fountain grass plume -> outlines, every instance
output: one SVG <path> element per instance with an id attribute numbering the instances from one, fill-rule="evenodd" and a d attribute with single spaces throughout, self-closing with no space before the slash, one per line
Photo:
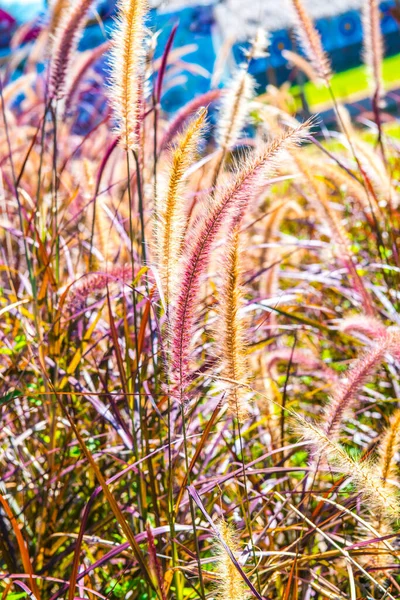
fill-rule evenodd
<path id="1" fill-rule="evenodd" d="M 222 149 L 226 150 L 230 148 L 235 144 L 241 133 L 248 118 L 250 102 L 254 96 L 255 86 L 255 82 L 252 76 L 242 66 L 237 72 L 223 92 L 219 114 L 216 139 Z"/>
<path id="2" fill-rule="evenodd" d="M 224 280 L 219 305 L 219 316 L 216 337 L 220 351 L 222 366 L 221 376 L 228 386 L 224 398 L 228 405 L 230 413 L 237 418 L 242 423 L 249 413 L 248 394 L 247 386 L 248 382 L 247 345 L 248 345 L 243 318 L 239 315 L 243 302 L 243 290 L 241 282 L 242 273 L 241 264 L 240 235 L 239 227 L 237 226 L 229 235 L 224 250 L 223 266 Z"/>
<path id="3" fill-rule="evenodd" d="M 292 5 L 294 9 L 296 20 L 296 32 L 301 45 L 317 76 L 323 81 L 328 84 L 332 76 L 330 62 L 323 48 L 320 36 L 303 5 L 302 0 L 292 0 Z"/>
<path id="4" fill-rule="evenodd" d="M 354 288 L 359 294 L 362 300 L 364 308 L 368 316 L 373 316 L 375 312 L 375 308 L 371 297 L 363 281 L 358 272 L 355 264 L 349 235 L 338 217 L 336 211 L 332 208 L 328 194 L 322 182 L 315 178 L 315 172 L 312 163 L 297 154 L 292 153 L 292 157 L 310 188 L 311 193 L 316 206 L 319 210 L 322 208 L 332 233 L 333 238 L 339 247 L 339 255 L 341 260 L 348 271 Z"/>
<path id="5" fill-rule="evenodd" d="M 70 315 L 80 310 L 84 307 L 89 296 L 99 292 L 105 292 L 109 284 L 113 283 L 128 284 L 132 277 L 132 270 L 129 266 L 123 267 L 114 266 L 109 272 L 102 271 L 94 272 L 90 272 L 84 275 L 78 280 L 68 285 L 63 295 L 66 299 L 64 309 L 66 314 Z"/>
<path id="6" fill-rule="evenodd" d="M 59 24 L 63 16 L 69 9 L 71 4 L 70 0 L 54 0 L 50 5 L 50 12 L 49 29 L 50 33 L 54 33 L 56 31 Z"/>
<path id="7" fill-rule="evenodd" d="M 341 320 L 339 326 L 340 331 L 347 333 L 359 333 L 375 340 L 379 338 L 385 338 L 387 334 L 387 329 L 381 321 L 376 318 L 358 314 Z"/>
<path id="8" fill-rule="evenodd" d="M 109 50 L 111 42 L 107 41 L 97 47 L 87 52 L 86 56 L 82 57 L 83 61 L 68 79 L 66 83 L 64 103 L 64 115 L 68 116 L 72 108 L 73 101 L 76 97 L 77 91 L 82 80 L 91 67 Z"/>
<path id="9" fill-rule="evenodd" d="M 379 457 L 378 466 L 381 480 L 384 487 L 389 484 L 388 479 L 396 479 L 396 468 L 395 455 L 400 451 L 400 409 L 397 409 L 391 418 L 389 427 L 387 429 L 384 433 L 379 446 L 378 453 Z"/>
<path id="10" fill-rule="evenodd" d="M 320 79 L 317 73 L 314 69 L 311 63 L 302 56 L 297 53 L 286 49 L 282 51 L 282 55 L 291 65 L 299 70 L 304 73 L 309 80 L 316 84 L 320 83 Z"/>
<path id="11" fill-rule="evenodd" d="M 145 43 L 146 31 L 144 22 L 148 7 L 147 0 L 119 0 L 115 26 L 112 36 L 112 43 L 110 60 L 111 64 L 111 83 L 109 95 L 116 120 L 116 133 L 124 150 L 137 150 L 139 142 L 138 125 L 142 115 L 140 92 L 142 88 L 141 83 L 143 73 L 145 54 Z"/>
<path id="12" fill-rule="evenodd" d="M 192 165 L 197 153 L 199 144 L 205 131 L 207 110 L 202 108 L 195 117 L 191 120 L 186 128 L 179 137 L 175 146 L 171 152 L 168 180 L 165 187 L 164 198 L 159 199 L 159 221 L 156 225 L 156 234 L 157 246 L 156 250 L 158 267 L 164 284 L 164 296 L 168 307 L 170 300 L 170 293 L 179 276 L 178 269 L 179 262 L 182 251 L 182 244 L 187 222 L 184 193 L 185 187 L 184 178 L 188 168 Z"/>
<path id="13" fill-rule="evenodd" d="M 159 150 L 161 151 L 168 147 L 172 140 L 185 125 L 189 118 L 193 117 L 200 108 L 207 107 L 217 101 L 222 96 L 222 89 L 213 89 L 194 98 L 178 111 L 173 119 L 167 126 L 159 145 Z"/>
<path id="14" fill-rule="evenodd" d="M 216 138 L 220 112 L 214 111 L 210 128 L 204 107 L 218 103 L 224 88 L 193 96 L 175 115 L 166 109 L 172 94 L 181 99 L 185 76 L 206 74 L 201 65 L 185 62 L 195 43 L 172 49 L 177 24 L 152 35 L 144 26 L 145 5 L 121 0 L 119 6 L 135 12 L 121 39 L 122 52 L 115 66 L 126 79 L 131 138 L 119 139 L 112 130 L 118 118 L 109 101 L 110 70 L 93 68 L 95 62 L 116 40 L 80 53 L 73 41 L 64 84 L 49 101 L 49 81 L 54 33 L 83 0 L 48 0 L 50 17 L 19 28 L 1 69 L 0 98 L 0 377 L 2 383 L 0 445 L 0 595 L 53 600 L 115 595 L 134 600 L 194 600 L 229 600 L 355 597 L 361 594 L 395 600 L 397 588 L 400 425 L 400 347 L 395 340 L 400 324 L 399 170 L 400 148 L 388 114 L 373 110 L 363 121 L 349 114 L 340 119 L 348 136 L 330 127 L 332 111 L 309 143 L 293 148 L 307 131 L 283 131 L 299 125 L 289 81 L 248 102 L 246 119 L 225 152 Z M 266 38 L 260 31 L 245 49 L 242 68 L 252 73 L 254 57 L 264 54 Z M 289 429 L 294 411 L 311 420 L 302 442 Z M 85 22 L 99 19 L 93 1 Z M 218 65 L 226 59 L 230 42 L 227 38 Z M 377 145 L 376 132 L 381 121 L 383 136 Z"/>
<path id="15" fill-rule="evenodd" d="M 381 97 L 383 93 L 383 84 L 382 69 L 384 50 L 383 39 L 381 29 L 381 20 L 380 15 L 379 0 L 365 0 L 362 12 L 362 21 L 364 37 L 363 58 L 370 77 L 373 82 L 377 96 Z"/>
<path id="16" fill-rule="evenodd" d="M 93 0 L 81 0 L 71 6 L 70 10 L 63 10 L 60 17 L 59 23 L 54 34 L 49 75 L 49 99 L 59 100 L 63 98 L 66 91 L 66 81 L 69 74 L 74 55 L 77 49 L 78 45 L 85 23 L 87 15 Z"/>
<path id="17" fill-rule="evenodd" d="M 175 397 L 181 402 L 187 401 L 186 391 L 191 379 L 190 370 L 190 351 L 195 322 L 197 303 L 202 278 L 208 266 L 211 250 L 224 223 L 232 231 L 241 220 L 253 196 L 257 194 L 271 172 L 278 157 L 282 152 L 297 145 L 306 137 L 310 123 L 308 122 L 295 129 L 287 130 L 254 156 L 249 157 L 237 174 L 232 184 L 209 199 L 204 215 L 198 219 L 186 241 L 182 258 L 181 281 L 175 292 L 170 336 L 171 358 L 171 373 L 170 379 L 173 384 Z"/>
<path id="18" fill-rule="evenodd" d="M 353 178 L 350 174 L 336 165 L 331 163 L 320 162 L 315 162 L 315 167 L 318 168 L 325 179 L 331 181 L 339 190 L 343 190 L 347 201 L 348 201 L 348 196 L 352 196 L 366 216 L 371 225 L 373 222 L 371 211 L 377 209 L 377 207 L 373 197 L 369 197 L 363 185 L 358 180 Z"/>
<path id="19" fill-rule="evenodd" d="M 394 520 L 400 518 L 400 508 L 397 490 L 392 486 L 382 486 L 382 480 L 375 464 L 370 461 L 353 458 L 341 445 L 322 429 L 315 424 L 306 420 L 300 416 L 296 415 L 297 424 L 296 429 L 303 439 L 311 444 L 315 455 L 324 457 L 328 464 L 340 473 L 351 478 L 357 490 L 363 496 L 364 504 L 368 503 L 369 508 L 379 516 Z"/>
<path id="20" fill-rule="evenodd" d="M 357 395 L 361 388 L 374 374 L 388 352 L 398 352 L 400 338 L 397 330 L 395 331 L 388 331 L 386 335 L 379 337 L 374 345 L 357 359 L 347 373 L 344 379 L 336 386 L 329 403 L 325 408 L 325 419 L 324 432 L 333 439 L 338 439 L 342 422 L 346 412 L 352 408 L 357 399 Z"/>
<path id="21" fill-rule="evenodd" d="M 249 67 L 253 59 L 261 58 L 267 55 L 266 51 L 269 41 L 265 31 L 261 28 L 257 28 L 255 34 L 251 40 L 249 49 L 244 51 L 246 61 L 239 67 L 229 83 L 223 91 L 219 115 L 216 139 L 222 149 L 226 151 L 234 146 L 248 120 L 251 103 L 255 95 L 256 83 L 255 79 L 249 74 Z"/>
<path id="22" fill-rule="evenodd" d="M 239 572 L 223 545 L 217 539 L 215 544 L 217 561 L 216 566 L 216 570 L 218 582 L 215 588 L 215 595 L 218 600 L 248 600 L 251 596 L 250 592 Z M 240 547 L 237 534 L 232 526 L 223 519 L 218 523 L 218 529 L 221 537 L 236 559 L 238 558 Z"/>

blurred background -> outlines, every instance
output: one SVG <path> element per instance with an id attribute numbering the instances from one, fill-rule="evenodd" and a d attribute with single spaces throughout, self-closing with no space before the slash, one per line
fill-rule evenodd
<path id="1" fill-rule="evenodd" d="M 250 70 L 259 85 L 258 93 L 263 93 L 269 85 L 277 86 L 290 85 L 291 91 L 306 112 L 322 112 L 329 107 L 328 92 L 307 81 L 307 77 L 289 64 L 284 51 L 301 52 L 292 30 L 293 17 L 289 0 L 251 0 L 192 0 L 172 0 L 168 2 L 151 2 L 152 9 L 148 25 L 157 33 L 156 56 L 161 54 L 173 27 L 177 26 L 173 48 L 182 48 L 179 58 L 179 74 L 175 73 L 163 100 L 163 109 L 173 112 L 195 95 L 205 92 L 215 85 L 222 85 L 236 64 L 240 64 L 249 41 L 259 26 L 268 33 L 269 42 L 267 56 L 252 61 Z M 367 107 L 364 101 L 368 95 L 368 81 L 362 62 L 362 25 L 361 14 L 362 0 L 307 0 L 305 5 L 320 32 L 325 49 L 330 56 L 335 75 L 334 86 L 336 97 L 349 105 L 350 112 L 358 113 Z M 15 31 L 24 24 L 24 35 L 17 36 L 20 44 L 29 52 L 29 46 L 38 35 L 49 14 L 49 3 L 42 0 L 0 0 L 0 60 L 5 62 L 10 51 L 10 42 Z M 380 4 L 381 26 L 385 43 L 385 58 L 383 72 L 388 110 L 397 108 L 398 98 L 397 90 L 400 86 L 400 38 L 399 34 L 400 0 L 386 0 Z M 90 21 L 80 45 L 81 50 L 93 48 L 105 41 L 110 33 L 115 6 L 114 0 L 99 0 L 92 9 Z M 105 63 L 103 59 L 97 67 L 102 70 Z"/>

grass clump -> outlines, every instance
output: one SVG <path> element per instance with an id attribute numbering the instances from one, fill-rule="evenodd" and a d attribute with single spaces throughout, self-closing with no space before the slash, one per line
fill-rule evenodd
<path id="1" fill-rule="evenodd" d="M 398 553 L 399 349 L 399 154 L 397 140 L 383 124 L 381 65 L 383 58 L 376 30 L 371 31 L 365 54 L 371 73 L 371 121 L 360 131 L 338 103 L 328 60 L 302 3 L 296 0 L 297 26 L 309 72 L 321 80 L 337 117 L 336 130 L 316 131 L 315 119 L 302 124 L 295 115 L 289 90 L 270 87 L 259 97 L 248 73 L 251 60 L 265 51 L 266 38 L 258 33 L 246 57 L 224 92 L 215 89 L 191 101 L 169 120 L 159 104 L 164 91 L 176 81 L 181 53 L 173 48 L 174 30 L 159 61 L 153 58 L 157 36 L 146 29 L 146 3 L 122 0 L 112 40 L 83 56 L 75 49 L 92 4 L 57 2 L 22 65 L 16 49 L 1 74 L 0 187 L 0 376 L 2 384 L 0 446 L 0 589 L 2 598 L 68 599 L 117 598 L 173 600 L 212 599 L 399 598 Z M 111 51 L 109 84 L 93 69 L 98 58 Z M 369 2 L 365 28 L 376 22 L 376 2 Z M 45 70 L 38 68 L 36 58 L 45 58 Z M 12 75 L 15 67 L 23 71 L 17 80 Z M 250 124 L 255 135 L 245 137 Z"/>

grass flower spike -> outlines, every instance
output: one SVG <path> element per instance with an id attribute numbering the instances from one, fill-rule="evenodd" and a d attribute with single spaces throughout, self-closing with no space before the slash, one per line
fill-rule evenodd
<path id="1" fill-rule="evenodd" d="M 362 19 L 364 35 L 364 48 L 363 57 L 372 81 L 375 87 L 375 92 L 378 98 L 383 94 L 382 63 L 383 61 L 383 42 L 381 29 L 380 5 L 379 0 L 365 0 L 363 7 L 363 19 Z"/>
<path id="2" fill-rule="evenodd" d="M 400 410 L 398 409 L 392 416 L 389 428 L 385 431 L 379 446 L 379 459 L 378 466 L 383 487 L 385 487 L 389 484 L 388 479 L 396 479 L 396 472 L 395 455 L 400 451 Z"/>
<path id="3" fill-rule="evenodd" d="M 400 54 L 382 62 L 382 38 L 387 33 L 391 55 L 400 45 L 390 31 L 400 12 L 392 7 L 380 32 L 378 1 L 363 0 L 365 57 L 375 85 L 372 99 L 359 69 L 333 75 L 324 48 L 334 48 L 323 12 L 332 23 L 337 6 L 311 0 L 289 0 L 289 6 L 257 0 L 259 7 L 240 0 L 224 0 L 216 14 L 224 40 L 214 61 L 202 48 L 209 40 L 208 9 L 193 12 L 181 3 L 144 0 L 48 0 L 42 16 L 21 24 L 27 14 L 0 15 L 12 28 L 0 72 L 0 599 L 69 600 L 119 597 L 131 600 L 343 600 L 400 598 L 400 496 L 400 103 L 396 108 L 395 76 Z M 276 32 L 283 25 L 291 38 L 290 3 L 295 8 L 299 45 L 282 50 L 282 67 L 272 76 L 279 42 L 273 32 L 269 60 L 267 27 Z M 391 90 L 387 105 L 379 100 L 382 65 Z M 232 17 L 239 18 L 239 39 L 232 39 Z M 300 125 L 301 116 L 318 109 L 324 111 Z M 297 414 L 301 438 L 290 424 Z M 307 133 L 318 120 L 315 135 Z M 32 0 L 13 0 L 23 6 Z"/>
<path id="4" fill-rule="evenodd" d="M 240 574 L 222 544 L 217 541 L 217 562 L 216 571 L 218 582 L 215 592 L 217 600 L 248 600 L 252 597 L 247 587 Z M 237 539 L 237 535 L 232 526 L 228 525 L 226 521 L 222 518 L 218 527 L 221 537 L 236 559 L 238 558 L 240 547 Z"/>
<path id="5" fill-rule="evenodd" d="M 302 56 L 292 51 L 286 49 L 282 51 L 282 55 L 291 65 L 295 67 L 306 75 L 309 80 L 317 84 L 320 80 L 311 63 Z"/>
<path id="6" fill-rule="evenodd" d="M 71 3 L 70 0 L 53 0 L 50 5 L 50 14 L 49 31 L 54 33 L 56 31 L 62 17 L 65 12 L 68 12 Z"/>
<path id="7" fill-rule="evenodd" d="M 54 38 L 52 48 L 52 56 L 50 65 L 49 82 L 49 99 L 60 100 L 65 95 L 66 80 L 80 39 L 87 15 L 93 0 L 79 0 L 74 4 L 72 4 L 70 9 L 62 11 L 59 23 L 54 34 Z"/>
<path id="8" fill-rule="evenodd" d="M 224 387 L 228 388 L 225 396 L 232 414 L 236 416 L 239 422 L 243 421 L 248 415 L 248 391 L 246 387 L 248 379 L 247 350 L 247 343 L 243 320 L 239 313 L 241 307 L 243 303 L 243 292 L 241 284 L 241 270 L 240 233 L 238 225 L 229 236 L 225 251 L 224 280 L 219 309 L 219 321 L 220 325 L 216 337 L 221 348 L 222 372 L 222 377 L 224 381 Z"/>
<path id="9" fill-rule="evenodd" d="M 331 77 L 331 68 L 329 60 L 323 48 L 320 36 L 308 14 L 304 7 L 302 0 L 292 0 L 292 5 L 295 11 L 296 23 L 296 32 L 302 47 L 306 55 L 318 77 L 326 83 L 328 83 Z"/>
<path id="10" fill-rule="evenodd" d="M 384 336 L 378 337 L 376 343 L 366 352 L 361 357 L 357 359 L 347 373 L 344 380 L 337 385 L 330 401 L 325 409 L 325 419 L 324 432 L 333 439 L 337 439 L 342 421 L 345 414 L 352 407 L 361 388 L 374 374 L 384 359 L 386 353 L 391 352 L 398 353 L 400 337 L 397 331 L 393 332 L 389 332 Z"/>
<path id="11" fill-rule="evenodd" d="M 118 13 L 112 39 L 111 59 L 112 71 L 111 75 L 112 83 L 110 89 L 110 97 L 116 120 L 116 132 L 125 150 L 136 150 L 138 145 L 138 123 L 141 117 L 141 106 L 140 91 L 142 87 L 142 81 L 145 53 L 144 43 L 146 34 L 144 22 L 148 7 L 146 0 L 120 0 L 118 4 Z"/>
<path id="12" fill-rule="evenodd" d="M 224 90 L 219 114 L 217 139 L 222 149 L 226 150 L 231 148 L 235 143 L 240 135 L 247 120 L 250 102 L 254 96 L 255 84 L 253 77 L 248 73 L 246 69 L 240 68 L 232 80 L 229 86 Z"/>
<path id="13" fill-rule="evenodd" d="M 250 157 L 236 176 L 233 184 L 221 191 L 216 198 L 211 198 L 205 216 L 199 219 L 184 247 L 181 283 L 176 291 L 172 317 L 171 340 L 171 380 L 175 388 L 175 395 L 181 403 L 187 400 L 186 390 L 191 379 L 190 370 L 190 352 L 201 280 L 207 268 L 211 250 L 223 225 L 228 223 L 232 231 L 241 220 L 252 198 L 266 181 L 269 173 L 273 170 L 276 159 L 282 151 L 295 146 L 306 136 L 309 124 L 307 123 L 296 130 L 290 130 L 284 133 L 254 157 Z"/>
<path id="14" fill-rule="evenodd" d="M 370 508 L 380 516 L 384 516 L 392 520 L 400 517 L 399 495 L 393 486 L 383 486 L 381 478 L 375 465 L 369 462 L 356 459 L 349 455 L 343 447 L 324 431 L 316 425 L 298 416 L 297 415 L 298 429 L 303 439 L 310 442 L 317 456 L 323 456 L 329 464 L 340 472 L 353 480 L 358 492 L 362 494 L 365 502 L 369 502 Z"/>
<path id="15" fill-rule="evenodd" d="M 341 319 L 340 330 L 346 333 L 349 332 L 353 334 L 358 333 L 367 336 L 374 340 L 386 337 L 388 332 L 385 326 L 376 318 L 363 315 L 355 315 L 342 320 Z"/>
<path id="16" fill-rule="evenodd" d="M 183 238 L 187 223 L 184 194 L 185 184 L 184 177 L 187 170 L 192 164 L 198 150 L 198 146 L 204 132 L 207 111 L 203 109 L 194 117 L 178 139 L 175 148 L 171 151 L 171 155 L 168 180 L 165 187 L 164 197 L 160 199 L 160 222 L 156 224 L 158 265 L 164 284 L 164 294 L 167 306 L 169 305 L 171 290 L 178 276 L 178 267 L 182 250 Z"/>

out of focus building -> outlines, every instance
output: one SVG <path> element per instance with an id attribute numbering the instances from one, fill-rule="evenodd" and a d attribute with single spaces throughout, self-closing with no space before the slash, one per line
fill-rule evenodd
<path id="1" fill-rule="evenodd" d="M 268 56 L 253 62 L 251 67 L 253 74 L 262 88 L 269 82 L 280 84 L 287 79 L 289 71 L 281 50 L 292 49 L 299 51 L 293 31 L 294 16 L 290 0 L 149 0 L 152 7 L 149 24 L 161 32 L 158 43 L 160 53 L 173 25 L 179 24 L 173 47 L 187 46 L 187 52 L 180 59 L 182 74 L 176 89 L 172 86 L 165 99 L 167 107 L 175 108 L 196 93 L 200 93 L 208 89 L 216 60 L 219 54 L 231 46 L 230 65 L 243 59 L 243 49 L 259 26 L 267 32 L 269 39 Z M 364 0 L 303 0 L 305 7 L 314 20 L 321 35 L 324 47 L 329 54 L 335 71 L 342 71 L 360 64 L 362 53 L 362 35 L 361 10 Z M 40 26 L 47 18 L 46 0 L 0 0 L 0 54 L 6 55 L 11 33 L 21 22 L 36 19 Z M 92 13 L 92 21 L 81 44 L 82 49 L 94 46 L 103 41 L 112 26 L 112 16 L 115 5 L 115 0 L 94 0 L 93 6 L 97 13 Z M 382 31 L 384 35 L 386 56 L 400 52 L 400 38 L 397 19 L 400 12 L 400 0 L 383 0 L 380 5 Z M 103 27 L 99 26 L 98 14 L 103 19 Z"/>

